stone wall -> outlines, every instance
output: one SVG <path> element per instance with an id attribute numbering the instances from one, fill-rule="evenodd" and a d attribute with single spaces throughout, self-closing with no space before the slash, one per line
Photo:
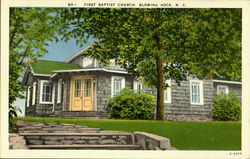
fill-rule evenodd
<path id="1" fill-rule="evenodd" d="M 200 121 L 204 122 L 209 121 L 213 121 L 213 118 L 208 115 L 199 115 L 195 114 L 197 115 L 181 114 L 166 114 L 166 119 L 169 121 Z"/>
<path id="2" fill-rule="evenodd" d="M 160 136 L 144 132 L 134 132 L 135 138 L 135 143 L 138 144 L 140 149 L 143 150 L 172 150 L 176 148 L 171 147 L 170 139 Z"/>
<path id="3" fill-rule="evenodd" d="M 9 136 L 9 149 L 27 149 L 26 142 L 24 139 L 24 137 L 19 135 L 20 134 L 10 133 Z"/>

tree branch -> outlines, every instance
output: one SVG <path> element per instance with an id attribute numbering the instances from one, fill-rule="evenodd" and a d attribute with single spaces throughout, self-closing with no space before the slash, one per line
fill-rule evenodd
<path id="1" fill-rule="evenodd" d="M 30 47 L 30 46 L 29 44 L 24 52 L 24 54 L 21 60 L 18 65 L 22 65 L 25 57 L 27 56 L 27 53 Z"/>
<path id="2" fill-rule="evenodd" d="M 9 45 L 10 47 L 14 39 L 15 35 L 17 31 L 17 23 L 16 21 L 15 27 L 12 33 L 11 39 L 10 40 Z"/>
<path id="3" fill-rule="evenodd" d="M 18 42 L 17 42 L 13 48 L 16 48 L 20 43 L 23 39 L 24 38 L 20 38 Z"/>

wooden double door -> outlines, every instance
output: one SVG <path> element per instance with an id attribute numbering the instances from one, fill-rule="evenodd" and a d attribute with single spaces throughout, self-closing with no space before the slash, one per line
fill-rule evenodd
<path id="1" fill-rule="evenodd" d="M 71 81 L 71 99 L 70 110 L 73 111 L 92 111 L 93 109 L 93 84 L 94 78 L 90 76 L 72 76 Z"/>

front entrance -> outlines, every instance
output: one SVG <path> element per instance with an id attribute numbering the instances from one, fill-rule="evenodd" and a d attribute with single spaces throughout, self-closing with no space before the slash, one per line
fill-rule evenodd
<path id="1" fill-rule="evenodd" d="M 93 80 L 94 78 L 90 76 L 72 76 L 71 81 L 71 94 L 70 110 L 73 111 L 92 111 L 93 109 Z"/>

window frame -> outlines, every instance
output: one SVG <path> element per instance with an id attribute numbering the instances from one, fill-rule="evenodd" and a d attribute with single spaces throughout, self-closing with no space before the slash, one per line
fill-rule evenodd
<path id="1" fill-rule="evenodd" d="M 121 80 L 121 86 L 120 91 L 125 88 L 125 77 L 119 76 L 112 76 L 111 79 L 111 97 L 112 97 L 117 94 L 114 94 L 114 88 L 113 83 L 115 79 L 117 79 Z"/>
<path id="2" fill-rule="evenodd" d="M 40 89 L 40 104 L 53 104 L 54 97 L 53 93 L 54 95 L 54 87 L 52 83 L 48 80 L 41 80 Z M 51 89 L 51 102 L 43 101 L 42 102 L 43 88 L 44 83 L 50 83 L 52 91 Z"/>
<path id="3" fill-rule="evenodd" d="M 165 91 L 163 92 L 164 94 L 163 93 L 164 103 L 171 103 L 171 80 L 167 80 L 164 82 L 169 84 L 168 85 L 169 87 L 163 90 Z M 165 94 L 167 94 L 167 100 L 165 100 Z"/>
<path id="4" fill-rule="evenodd" d="M 204 95 L 203 88 L 203 81 L 201 80 L 190 80 L 190 101 L 191 105 L 204 105 L 204 98 L 203 93 Z M 193 97 L 192 92 L 192 86 L 193 82 L 199 83 L 199 87 L 200 97 L 199 95 L 200 99 L 200 100 L 199 104 L 198 102 L 193 102 L 192 99 L 192 95 Z"/>
<path id="5" fill-rule="evenodd" d="M 217 85 L 217 94 L 220 95 L 219 88 L 225 88 L 225 93 L 223 94 L 228 95 L 229 93 L 229 87 L 226 85 Z"/>
<path id="6" fill-rule="evenodd" d="M 62 89 L 62 79 L 59 79 L 57 85 L 57 102 L 58 104 L 61 103 L 61 99 Z"/>
<path id="7" fill-rule="evenodd" d="M 33 83 L 32 96 L 32 105 L 35 105 L 36 101 L 35 103 L 36 95 L 36 82 Z"/>

